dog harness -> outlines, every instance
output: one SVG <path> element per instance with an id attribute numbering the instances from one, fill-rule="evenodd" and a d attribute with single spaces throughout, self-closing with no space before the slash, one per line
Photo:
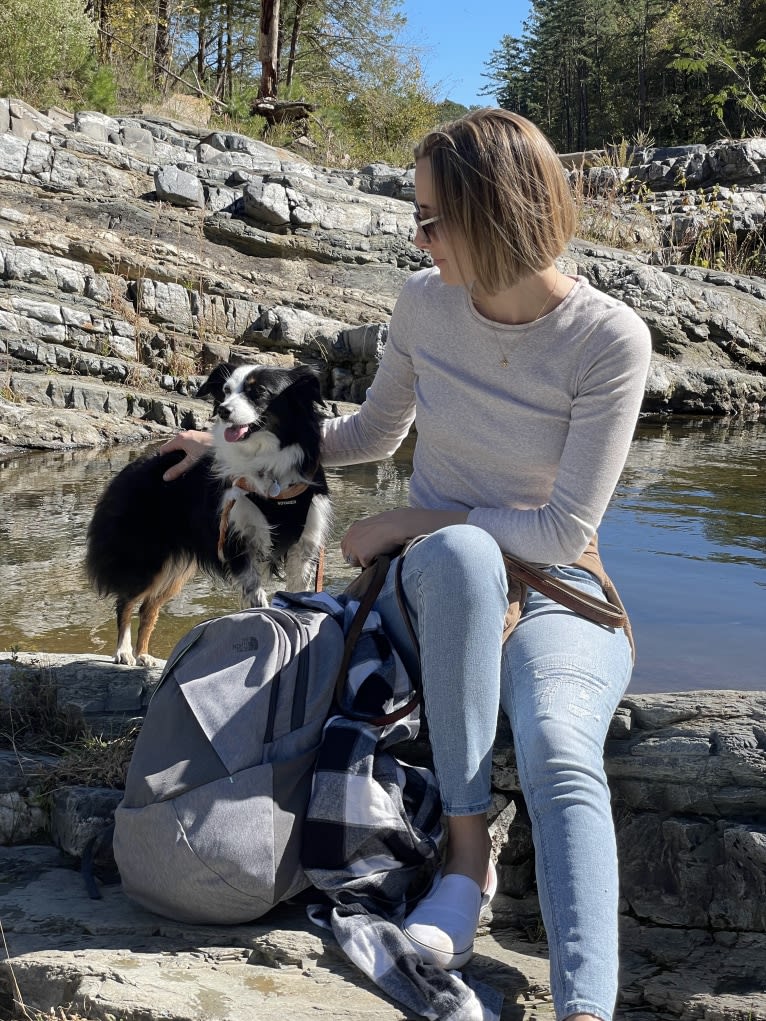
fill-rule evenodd
<path id="1" fill-rule="evenodd" d="M 306 482 L 296 483 L 283 490 L 277 480 L 273 480 L 265 495 L 251 484 L 245 476 L 240 476 L 233 480 L 232 488 L 236 492 L 225 502 L 221 514 L 217 548 L 218 558 L 222 564 L 226 561 L 224 549 L 230 521 L 231 511 L 237 499 L 248 494 L 255 494 L 262 499 L 272 500 L 278 502 L 293 502 L 301 495 L 309 489 L 310 483 Z M 315 586 L 315 591 L 322 591 L 324 564 L 324 547 L 319 549 Z M 309 478 L 313 478 L 314 470 Z"/>

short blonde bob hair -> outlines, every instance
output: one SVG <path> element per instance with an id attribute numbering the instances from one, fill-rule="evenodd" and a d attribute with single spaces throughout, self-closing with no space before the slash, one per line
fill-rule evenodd
<path id="1" fill-rule="evenodd" d="M 560 161 L 542 131 L 522 116 L 502 109 L 488 108 L 474 111 L 427 134 L 415 149 L 415 160 L 428 159 L 431 165 L 436 209 L 447 231 L 459 234 L 465 242 L 478 283 L 487 293 L 497 293 L 533 272 L 547 268 L 564 251 L 576 228 L 576 214 L 572 195 Z"/>

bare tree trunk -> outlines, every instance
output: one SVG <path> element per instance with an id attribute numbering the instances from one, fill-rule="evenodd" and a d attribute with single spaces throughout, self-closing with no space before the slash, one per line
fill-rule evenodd
<path id="1" fill-rule="evenodd" d="M 303 14 L 306 6 L 306 0 L 296 0 L 295 11 L 291 34 L 290 45 L 285 83 L 286 91 L 289 91 L 293 81 L 297 48 L 300 35 Z"/>
<path id="2" fill-rule="evenodd" d="M 164 91 L 167 81 L 164 69 L 170 65 L 170 21 L 172 0 L 157 0 L 157 25 L 155 38 L 153 76 L 155 85 Z"/>
<path id="3" fill-rule="evenodd" d="M 233 94 L 233 55 L 234 9 L 233 0 L 227 0 L 226 7 L 226 28 L 225 51 L 224 90 L 221 94 L 226 98 L 231 99 Z"/>
<path id="4" fill-rule="evenodd" d="M 574 143 L 572 123 L 572 104 L 571 71 L 568 56 L 561 59 L 559 72 L 560 78 L 561 106 L 561 132 L 564 137 L 567 151 L 571 151 L 574 147 Z"/>
<path id="5" fill-rule="evenodd" d="M 280 0 L 262 0 L 261 5 L 259 55 L 262 66 L 262 73 L 259 91 L 259 98 L 276 98 L 278 86 L 278 56 L 279 16 Z"/>
<path id="6" fill-rule="evenodd" d="M 275 69 L 275 75 L 278 89 L 282 74 L 281 69 L 285 27 L 284 20 L 284 9 L 280 4 L 280 9 L 278 19 L 277 39 Z"/>
<path id="7" fill-rule="evenodd" d="M 219 24 L 216 51 L 216 84 L 215 93 L 217 98 L 223 98 L 224 94 L 225 82 L 224 39 L 224 34 L 225 30 L 224 26 Z"/>
<path id="8" fill-rule="evenodd" d="M 642 132 L 646 127 L 646 116 L 648 101 L 647 65 L 648 59 L 648 37 L 649 5 L 648 0 L 645 0 L 643 14 L 643 23 L 641 27 L 641 38 L 638 63 L 638 127 Z"/>
<path id="9" fill-rule="evenodd" d="M 587 67 L 580 61 L 577 68 L 578 80 L 578 151 L 583 151 L 588 147 L 589 139 L 589 113 Z"/>
<path id="10" fill-rule="evenodd" d="M 112 57 L 112 41 L 109 0 L 88 0 L 84 11 L 90 15 L 97 27 L 98 33 L 98 60 L 101 65 L 110 64 Z"/>
<path id="11" fill-rule="evenodd" d="M 197 33 L 198 39 L 198 49 L 196 57 L 197 71 L 197 79 L 200 84 L 204 83 L 206 74 L 205 55 L 208 39 L 208 13 L 204 10 L 200 10 L 198 17 Z"/>

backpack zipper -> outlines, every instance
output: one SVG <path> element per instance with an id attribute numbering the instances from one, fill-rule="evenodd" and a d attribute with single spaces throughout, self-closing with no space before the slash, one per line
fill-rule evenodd
<path id="1" fill-rule="evenodd" d="M 291 730 L 295 731 L 305 723 L 309 678 L 309 637 L 308 630 L 301 620 L 297 620 L 301 637 L 301 647 L 298 654 L 298 664 L 295 690 L 292 707 L 291 724 Z"/>
<path id="2" fill-rule="evenodd" d="M 305 720 L 309 670 L 308 665 L 308 632 L 304 624 L 291 614 L 272 608 L 272 617 L 280 638 L 280 654 L 284 653 L 284 645 L 292 645 L 287 636 L 287 631 L 279 621 L 279 616 L 287 617 L 299 632 L 299 645 L 292 658 L 297 658 L 297 671 L 296 682 L 292 705 L 290 729 L 295 731 Z M 263 739 L 265 744 L 270 743 L 274 740 L 274 728 L 279 699 L 282 675 L 282 669 L 272 680 L 267 721 Z M 284 655 L 282 655 L 282 662 L 286 661 Z"/>
<path id="3" fill-rule="evenodd" d="M 272 678 L 267 718 L 263 740 L 264 745 L 272 742 L 274 737 L 274 728 L 281 683 L 282 669 Z M 279 644 L 278 654 L 281 662 L 284 662 L 284 646 L 288 644 L 285 630 L 276 614 L 272 613 L 271 617 L 277 633 Z"/>

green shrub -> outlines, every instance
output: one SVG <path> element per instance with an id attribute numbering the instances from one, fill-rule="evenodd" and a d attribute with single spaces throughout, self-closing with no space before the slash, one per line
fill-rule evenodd
<path id="1" fill-rule="evenodd" d="M 102 65 L 94 73 L 84 92 L 84 97 L 87 108 L 109 114 L 116 112 L 118 108 L 118 89 L 116 77 L 114 71 L 110 66 Z"/>
<path id="2" fill-rule="evenodd" d="M 442 107 L 435 102 L 418 66 L 411 66 L 405 76 L 401 65 L 393 58 L 386 69 L 389 73 L 367 83 L 358 83 L 345 94 L 326 90 L 315 95 L 319 108 L 317 120 L 325 129 L 323 137 L 318 137 L 315 129 L 312 134 L 321 147 L 325 148 L 325 162 L 342 162 L 357 166 L 369 162 L 385 162 L 398 166 L 407 166 L 413 161 L 413 148 L 428 131 L 444 120 Z"/>
<path id="3" fill-rule="evenodd" d="M 76 0 L 4 0 L 0 6 L 0 51 L 4 55 L 0 70 L 0 94 L 18 96 L 38 107 L 58 100 L 87 80 L 96 34 L 95 25 Z"/>

